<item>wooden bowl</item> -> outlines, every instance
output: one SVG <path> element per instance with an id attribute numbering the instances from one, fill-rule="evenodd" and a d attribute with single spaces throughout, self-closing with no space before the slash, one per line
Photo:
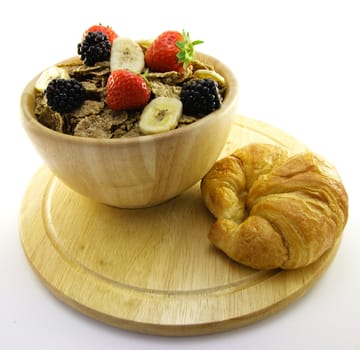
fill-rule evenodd
<path id="1" fill-rule="evenodd" d="M 213 65 L 217 71 L 225 77 L 227 84 L 226 96 L 220 109 L 190 125 L 161 134 L 122 139 L 96 139 L 67 135 L 49 129 L 38 122 L 34 116 L 35 84 L 38 76 L 31 80 L 24 90 L 21 97 L 21 116 L 23 127 L 48 168 L 67 186 L 79 193 L 102 203 L 121 208 L 138 208 L 156 205 L 172 198 L 186 190 L 199 181 L 207 172 L 217 159 L 226 141 L 236 114 L 236 108 L 238 96 L 238 87 L 236 78 L 230 69 L 220 61 L 210 56 L 198 53 L 200 59 Z"/>

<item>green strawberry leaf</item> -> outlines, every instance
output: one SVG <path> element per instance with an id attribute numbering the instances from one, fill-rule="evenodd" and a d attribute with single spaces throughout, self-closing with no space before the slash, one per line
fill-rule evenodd
<path id="1" fill-rule="evenodd" d="M 185 68 L 194 60 L 195 56 L 195 46 L 204 43 L 201 40 L 191 41 L 189 33 L 184 30 L 183 31 L 183 40 L 181 41 L 176 42 L 176 46 L 181 50 L 177 53 L 178 62 L 183 63 L 183 67 Z"/>

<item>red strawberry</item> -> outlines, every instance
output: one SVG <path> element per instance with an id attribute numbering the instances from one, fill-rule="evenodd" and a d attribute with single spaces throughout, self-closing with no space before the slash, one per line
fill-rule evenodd
<path id="1" fill-rule="evenodd" d="M 109 77 L 107 83 L 107 103 L 108 107 L 114 110 L 130 110 L 143 108 L 148 102 L 150 98 L 151 91 L 144 78 L 130 71 L 124 69 L 120 69 L 112 72 Z"/>
<path id="2" fill-rule="evenodd" d="M 112 28 L 108 26 L 104 26 L 100 24 L 98 25 L 94 25 L 89 28 L 84 32 L 83 37 L 84 38 L 90 32 L 94 32 L 99 31 L 106 35 L 108 35 L 107 36 L 111 44 L 115 38 L 116 39 L 118 36 Z"/>
<path id="3" fill-rule="evenodd" d="M 160 72 L 175 71 L 180 72 L 189 65 L 194 58 L 195 52 L 194 46 L 203 43 L 199 40 L 192 42 L 188 34 L 184 30 L 182 34 L 176 31 L 166 31 L 156 38 L 147 50 L 145 54 L 145 64 L 153 71 Z"/>

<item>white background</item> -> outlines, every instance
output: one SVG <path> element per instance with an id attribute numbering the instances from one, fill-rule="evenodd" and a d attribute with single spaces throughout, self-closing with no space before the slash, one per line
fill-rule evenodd
<path id="1" fill-rule="evenodd" d="M 11 0 L 0 12 L 1 33 L 0 78 L 1 123 L 0 240 L 0 349 L 7 349 L 185 349 L 212 349 L 231 348 L 254 349 L 360 349 L 360 250 L 359 129 L 356 123 L 360 116 L 360 12 L 357 1 L 227 1 L 155 1 L 50 1 L 44 2 Z M 193 39 L 204 39 L 201 51 L 217 56 L 230 66 L 237 75 L 240 85 L 239 113 L 275 126 L 291 134 L 335 164 L 342 177 L 350 198 L 350 216 L 338 254 L 327 272 L 304 297 L 276 315 L 248 327 L 217 335 L 182 338 L 147 336 L 124 331 L 104 325 L 79 314 L 53 297 L 33 273 L 23 253 L 18 232 L 18 214 L 22 196 L 32 176 L 42 163 L 26 136 L 19 121 L 19 96 L 26 82 L 41 70 L 65 58 L 75 55 L 78 42 L 84 29 L 99 22 L 110 25 L 122 36 L 137 39 L 152 38 L 169 29 L 190 31 Z"/>

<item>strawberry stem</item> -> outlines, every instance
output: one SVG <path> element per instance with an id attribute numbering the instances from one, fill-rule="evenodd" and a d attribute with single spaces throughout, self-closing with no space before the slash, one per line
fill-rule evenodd
<path id="1" fill-rule="evenodd" d="M 149 80 L 148 81 L 148 76 L 149 70 L 147 67 L 146 70 L 141 74 L 140 75 L 144 80 L 151 90 L 151 84 Z"/>
<path id="2" fill-rule="evenodd" d="M 183 30 L 183 40 L 181 41 L 176 42 L 176 46 L 181 50 L 177 53 L 178 63 L 183 63 L 183 67 L 185 68 L 194 60 L 195 56 L 195 46 L 204 43 L 201 40 L 191 41 L 190 37 L 189 32 L 185 32 L 185 30 Z"/>

